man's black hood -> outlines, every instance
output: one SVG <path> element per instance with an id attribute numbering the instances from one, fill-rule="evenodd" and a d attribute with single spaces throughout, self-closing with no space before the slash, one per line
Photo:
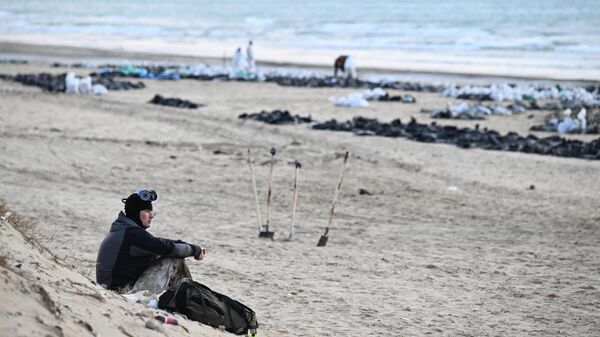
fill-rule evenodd
<path id="1" fill-rule="evenodd" d="M 139 215 L 141 210 L 151 210 L 153 209 L 151 201 L 143 201 L 137 193 L 132 193 L 125 201 L 125 214 L 128 218 L 132 220 L 138 225 L 143 228 L 144 228 Z"/>

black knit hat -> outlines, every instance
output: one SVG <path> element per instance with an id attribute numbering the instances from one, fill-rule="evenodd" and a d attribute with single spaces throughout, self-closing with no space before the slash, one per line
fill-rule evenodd
<path id="1" fill-rule="evenodd" d="M 153 208 L 152 204 L 150 200 L 144 201 L 137 193 L 133 193 L 126 199 L 122 199 L 125 204 L 125 215 L 132 220 L 137 224 L 142 227 L 143 227 L 140 217 L 139 218 L 140 211 L 145 210 L 152 210 Z"/>

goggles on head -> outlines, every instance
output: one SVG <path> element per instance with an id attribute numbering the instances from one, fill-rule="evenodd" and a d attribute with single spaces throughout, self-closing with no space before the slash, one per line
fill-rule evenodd
<path id="1" fill-rule="evenodd" d="M 140 189 L 142 190 L 138 190 L 136 193 L 140 198 L 143 201 L 147 202 L 148 201 L 152 201 L 150 202 L 157 200 L 157 193 L 153 190 L 148 190 Z"/>
<path id="2" fill-rule="evenodd" d="M 157 200 L 157 193 L 153 190 L 147 190 L 141 189 L 134 193 L 139 196 L 142 201 L 146 202 L 150 201 L 151 202 Z M 126 203 L 127 198 L 123 198 L 121 201 L 124 203 Z"/>

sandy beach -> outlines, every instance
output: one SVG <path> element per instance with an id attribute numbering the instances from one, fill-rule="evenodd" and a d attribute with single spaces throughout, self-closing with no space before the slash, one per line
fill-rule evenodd
<path id="1" fill-rule="evenodd" d="M 45 252 L 28 245 L 6 220 L 0 222 L 1 278 L 0 330 L 11 336 L 226 336 L 230 334 L 180 318 L 183 327 L 165 325 L 163 334 L 143 327 L 148 309 L 94 284 L 98 245 L 122 207 L 121 198 L 144 186 L 158 191 L 157 213 L 150 231 L 157 236 L 200 243 L 208 249 L 205 261 L 187 261 L 196 280 L 243 302 L 256 311 L 262 336 L 595 336 L 600 330 L 600 233 L 598 161 L 476 149 L 464 149 L 451 145 L 418 143 L 403 138 L 361 137 L 349 133 L 313 130 L 303 125 L 275 126 L 238 118 L 238 114 L 281 109 L 320 120 L 336 119 L 342 121 L 357 116 L 407 121 L 412 117 L 425 124 L 433 120 L 420 109 L 442 107 L 459 101 L 436 93 L 389 91 L 393 94 L 412 94 L 418 103 L 373 102 L 365 109 L 334 107 L 328 98 L 360 91 L 355 89 L 283 87 L 273 83 L 193 80 L 165 81 L 141 79 L 147 88 L 92 96 L 50 93 L 14 82 L 0 81 L 0 197 L 10 210 L 32 220 Z M 49 60 L 59 58 L 73 61 L 89 57 L 33 45 L 3 54 L 31 60 L 26 64 L 0 63 L 0 74 L 74 71 L 82 76 L 90 70 L 52 67 Z M 273 241 L 259 239 L 250 172 L 245 153 L 249 147 L 255 159 L 259 197 L 265 219 L 270 147 L 279 150 L 273 180 Z M 510 116 L 491 116 L 482 121 L 436 120 L 439 124 L 472 127 L 476 124 L 505 133 L 512 131 L 527 136 L 532 125 L 541 123 L 550 111 L 533 110 Z M 351 152 L 327 247 L 315 247 L 325 228 L 344 152 Z M 295 240 L 288 241 L 295 159 L 302 163 Z M 155 94 L 180 98 L 207 105 L 194 111 L 147 104 Z M 166 60 L 176 63 L 192 61 L 185 55 Z M 567 136 L 589 142 L 598 135 Z M 117 52 L 96 57 L 110 61 L 119 56 Z M 161 57 L 142 54 L 137 56 L 153 62 Z"/>

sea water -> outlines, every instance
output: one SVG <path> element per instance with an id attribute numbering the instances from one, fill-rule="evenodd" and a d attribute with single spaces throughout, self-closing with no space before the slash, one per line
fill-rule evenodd
<path id="1" fill-rule="evenodd" d="M 592 78 L 600 73 L 600 1 L 594 0 L 390 0 L 381 2 L 350 0 L 262 0 L 250 1 L 224 0 L 215 1 L 185 0 L 160 1 L 132 0 L 75 1 L 25 0 L 14 1 L 0 0 L 0 41 L 108 48 L 150 52 L 167 52 L 188 55 L 222 57 L 232 55 L 236 47 L 245 47 L 248 40 L 253 39 L 256 58 L 260 61 L 291 62 L 310 64 L 330 64 L 335 56 L 342 54 L 355 54 L 359 66 L 376 68 L 439 72 L 452 71 L 463 73 L 490 72 L 500 74 L 527 71 L 530 76 L 541 76 L 545 73 L 568 77 Z"/>

